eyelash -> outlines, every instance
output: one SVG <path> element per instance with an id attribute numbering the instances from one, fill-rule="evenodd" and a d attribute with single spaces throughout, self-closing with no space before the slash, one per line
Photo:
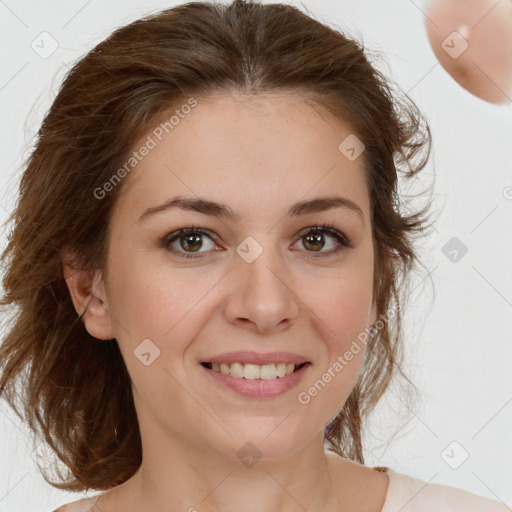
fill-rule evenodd
<path id="1" fill-rule="evenodd" d="M 337 253 L 343 249 L 341 248 L 353 248 L 354 246 L 350 239 L 330 225 L 325 223 L 321 226 L 316 225 L 305 229 L 301 231 L 299 239 L 304 237 L 312 233 L 328 234 L 335 238 L 339 242 L 342 247 L 327 252 L 319 253 L 320 257 Z M 169 245 L 182 236 L 189 234 L 200 234 L 208 236 L 213 241 L 213 233 L 209 230 L 200 227 L 195 224 L 188 228 L 183 228 L 166 235 L 160 242 L 160 248 L 168 248 Z M 191 253 L 172 251 L 179 255 L 178 257 L 190 259 L 197 258 L 201 258 L 202 256 Z M 306 257 L 319 257 L 315 256 L 309 255 Z"/>

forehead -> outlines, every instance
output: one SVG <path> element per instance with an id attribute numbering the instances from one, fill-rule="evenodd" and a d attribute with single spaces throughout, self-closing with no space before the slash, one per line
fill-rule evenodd
<path id="1" fill-rule="evenodd" d="M 338 146 L 347 138 L 354 135 L 350 125 L 345 121 L 331 115 L 323 108 L 306 100 L 298 93 L 280 92 L 271 94 L 245 95 L 213 94 L 205 98 L 196 97 L 197 105 L 176 115 L 172 127 L 167 123 L 179 107 L 159 118 L 141 140 L 140 145 L 151 138 L 155 145 L 130 173 L 119 201 L 120 205 L 130 203 L 130 207 L 139 212 L 159 201 L 168 200 L 171 195 L 179 195 L 208 197 L 231 205 L 234 210 L 241 213 L 248 208 L 261 210 L 269 205 L 285 207 L 299 199 L 338 192 L 357 202 L 363 210 L 369 209 L 364 168 L 364 152 L 354 160 L 348 159 Z"/>

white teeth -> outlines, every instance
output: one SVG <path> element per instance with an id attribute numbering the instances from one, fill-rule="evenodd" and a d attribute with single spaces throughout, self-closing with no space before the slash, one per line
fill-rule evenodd
<path id="1" fill-rule="evenodd" d="M 276 373 L 277 377 L 283 377 L 286 375 L 287 365 L 284 363 L 280 363 L 276 364 Z"/>
<path id="2" fill-rule="evenodd" d="M 221 363 L 211 363 L 211 369 L 216 372 L 219 372 L 225 375 L 230 375 L 236 378 L 244 378 L 248 380 L 254 380 L 258 379 L 265 380 L 270 380 L 283 377 L 292 373 L 295 368 L 295 364 L 291 363 L 287 364 L 286 363 L 268 364 L 262 365 L 235 363 L 231 364 Z"/>
<path id="3" fill-rule="evenodd" d="M 235 364 L 231 364 L 230 371 L 231 376 L 239 378 L 242 378 L 244 375 L 244 367 L 242 364 L 238 363 L 233 363 Z"/>
<path id="4" fill-rule="evenodd" d="M 260 379 L 260 366 L 251 364 L 240 365 L 242 368 L 242 376 L 247 379 L 251 380 Z M 236 364 L 231 365 L 231 376 L 237 377 L 241 377 L 233 372 L 233 367 L 238 363 L 234 363 Z"/>
<path id="5" fill-rule="evenodd" d="M 277 376 L 276 364 L 268 364 L 266 365 L 261 366 L 260 374 L 260 378 L 266 380 L 275 379 Z"/>

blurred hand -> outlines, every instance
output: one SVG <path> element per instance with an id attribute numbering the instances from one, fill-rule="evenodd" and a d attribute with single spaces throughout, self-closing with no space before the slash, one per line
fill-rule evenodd
<path id="1" fill-rule="evenodd" d="M 434 53 L 445 70 L 463 87 L 476 96 L 491 103 L 502 104 L 512 101 L 512 0 L 427 0 L 427 5 L 425 23 L 429 39 Z"/>

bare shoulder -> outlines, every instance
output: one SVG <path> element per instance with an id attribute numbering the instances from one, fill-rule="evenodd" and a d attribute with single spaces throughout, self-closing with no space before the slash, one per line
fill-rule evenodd
<path id="1" fill-rule="evenodd" d="M 389 476 L 383 467 L 376 469 L 345 458 L 342 458 L 333 453 L 327 453 L 327 459 L 329 464 L 332 468 L 332 473 L 334 480 L 340 482 L 340 489 L 345 489 L 345 494 L 341 497 L 344 502 L 350 504 L 353 509 L 364 511 L 369 511 L 382 510 L 387 497 L 390 481 Z"/>
<path id="2" fill-rule="evenodd" d="M 99 497 L 100 496 L 93 496 L 95 497 L 81 499 L 62 506 L 52 512 L 97 512 L 96 508 L 94 505 Z"/>
<path id="3" fill-rule="evenodd" d="M 360 483 L 368 487 L 384 487 L 387 489 L 389 481 L 389 477 L 387 473 L 387 468 L 376 468 L 364 465 L 350 459 L 342 458 L 331 452 L 327 452 L 327 459 L 349 471 L 343 476 L 346 478 L 347 474 L 351 475 L 353 484 Z"/>
<path id="4" fill-rule="evenodd" d="M 380 494 L 381 498 L 385 498 L 389 488 L 390 479 L 386 469 L 388 468 L 376 468 L 367 466 L 354 461 L 349 460 L 347 461 L 352 467 L 353 473 L 355 478 L 354 485 L 356 488 L 360 486 L 360 491 L 369 494 Z"/>

